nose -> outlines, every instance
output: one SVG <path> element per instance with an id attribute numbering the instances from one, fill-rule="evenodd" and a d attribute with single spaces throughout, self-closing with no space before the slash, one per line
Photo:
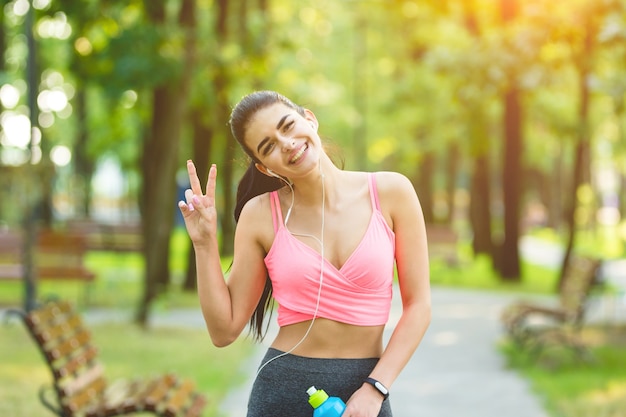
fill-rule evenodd
<path id="1" fill-rule="evenodd" d="M 286 137 L 281 140 L 281 147 L 283 151 L 290 151 L 294 149 L 295 145 L 295 141 L 294 139 L 289 137 Z"/>

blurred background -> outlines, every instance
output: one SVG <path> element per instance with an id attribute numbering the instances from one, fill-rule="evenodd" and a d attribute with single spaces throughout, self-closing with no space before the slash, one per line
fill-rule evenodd
<path id="1" fill-rule="evenodd" d="M 624 358 L 626 303 L 626 0 L 4 0 L 0 12 L 0 307 L 32 307 L 50 295 L 74 301 L 87 316 L 113 377 L 144 374 L 166 368 L 194 377 L 212 400 L 210 416 L 216 415 L 221 399 L 246 378 L 238 370 L 254 351 L 248 338 L 223 351 L 210 347 L 197 305 L 194 254 L 175 205 L 187 186 L 185 161 L 193 158 L 203 181 L 211 163 L 218 164 L 218 199 L 224 271 L 232 259 L 234 193 L 248 162 L 229 133 L 230 108 L 244 95 L 256 89 L 275 89 L 317 114 L 319 131 L 336 163 L 350 170 L 396 170 L 411 178 L 421 202 L 427 224 L 433 288 L 438 301 L 434 323 L 420 350 L 417 364 L 433 363 L 433 374 L 405 372 L 413 388 L 419 377 L 449 376 L 455 391 L 438 405 L 459 404 L 465 412 L 500 401 L 507 410 L 517 409 L 504 396 L 493 390 L 479 407 L 464 405 L 458 393 L 480 400 L 459 378 L 454 360 L 428 361 L 428 354 L 444 355 L 449 344 L 460 350 L 452 356 L 480 368 L 471 377 L 503 387 L 498 361 L 493 374 L 462 342 L 476 339 L 492 356 L 502 331 L 494 310 L 521 294 L 555 302 L 572 254 L 602 259 L 603 268 L 591 293 L 592 315 L 601 325 L 586 327 L 583 335 L 597 360 L 592 364 L 566 360 L 561 350 L 547 367 L 538 368 L 513 344 L 501 349 L 509 365 L 520 370 L 554 417 L 625 416 L 626 363 Z M 35 389 L 50 378 L 23 329 L 2 326 L 0 357 L 9 358 L 0 369 L 0 414 L 20 417 L 40 414 Z M 468 310 L 468 293 L 443 303 L 440 297 L 459 287 L 489 289 L 493 297 L 476 305 L 490 311 L 474 328 L 462 321 L 458 327 L 473 335 L 445 345 L 431 343 L 454 329 L 441 315 Z M 144 331 L 157 321 L 169 327 Z M 467 321 L 473 314 L 458 314 Z"/>
<path id="2" fill-rule="evenodd" d="M 185 159 L 195 160 L 201 174 L 217 163 L 223 254 L 228 257 L 232 250 L 234 190 L 247 161 L 232 139 L 227 122 L 231 107 L 245 94 L 256 89 L 275 89 L 316 113 L 321 135 L 345 169 L 401 171 L 412 180 L 421 199 L 432 242 L 464 242 L 471 257 L 482 256 L 501 282 L 523 282 L 519 248 L 524 237 L 541 235 L 569 252 L 586 251 L 611 259 L 623 257 L 626 238 L 626 120 L 624 102 L 626 87 L 626 1 L 620 0 L 347 0 L 343 1 L 235 0 L 68 1 L 19 0 L 3 2 L 0 12 L 0 124 L 0 228 L 24 231 L 26 259 L 40 229 L 79 232 L 101 240 L 118 232 L 137 244 L 114 243 L 141 254 L 143 265 L 141 294 L 136 301 L 138 322 L 146 322 L 151 304 L 174 285 L 194 290 L 193 253 L 184 240 L 179 256 L 184 273 L 172 282 L 172 237 L 181 227 L 176 204 L 186 186 Z M 36 298 L 35 286 L 26 284 L 26 301 Z M 452 263 L 458 251 L 442 255 Z"/>

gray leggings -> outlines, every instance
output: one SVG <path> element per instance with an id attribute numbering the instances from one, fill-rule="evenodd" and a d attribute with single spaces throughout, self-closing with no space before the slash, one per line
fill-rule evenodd
<path id="1" fill-rule="evenodd" d="M 362 386 L 363 381 L 367 377 L 378 362 L 378 358 L 364 359 L 330 359 L 310 358 L 289 354 L 280 357 L 265 366 L 256 377 L 249 400 L 247 417 L 312 417 L 313 409 L 308 402 L 307 389 L 312 386 L 325 391 L 330 396 L 340 397 L 346 403 L 353 393 Z M 378 417 L 392 417 L 390 403 L 388 399 L 384 401 Z M 270 348 L 261 362 L 261 366 L 283 352 Z"/>

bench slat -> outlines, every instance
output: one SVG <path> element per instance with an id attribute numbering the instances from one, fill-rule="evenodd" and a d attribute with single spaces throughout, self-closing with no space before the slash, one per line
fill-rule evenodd
<path id="1" fill-rule="evenodd" d="M 187 380 L 178 385 L 173 393 L 170 394 L 164 405 L 164 413 L 168 416 L 174 416 L 180 412 L 183 409 L 187 402 L 194 389 L 194 385 L 191 381 Z"/>

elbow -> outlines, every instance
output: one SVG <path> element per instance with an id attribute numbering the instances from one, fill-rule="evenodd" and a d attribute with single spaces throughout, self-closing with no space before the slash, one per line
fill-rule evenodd
<path id="1" fill-rule="evenodd" d="M 428 302 L 423 304 L 422 309 L 422 313 L 425 326 L 428 328 L 432 320 L 432 307 L 430 302 Z"/>
<path id="2" fill-rule="evenodd" d="M 228 346 L 232 344 L 233 342 L 232 340 L 224 338 L 211 338 L 211 340 L 214 346 L 218 348 L 223 348 Z"/>
<path id="3" fill-rule="evenodd" d="M 430 306 L 428 306 L 424 313 L 424 320 L 425 326 L 427 329 L 430 325 L 432 320 L 432 311 Z"/>
<path id="4" fill-rule="evenodd" d="M 213 332 L 209 329 L 209 334 L 213 345 L 218 348 L 223 348 L 228 346 L 232 344 L 236 340 L 238 335 L 225 332 Z"/>

